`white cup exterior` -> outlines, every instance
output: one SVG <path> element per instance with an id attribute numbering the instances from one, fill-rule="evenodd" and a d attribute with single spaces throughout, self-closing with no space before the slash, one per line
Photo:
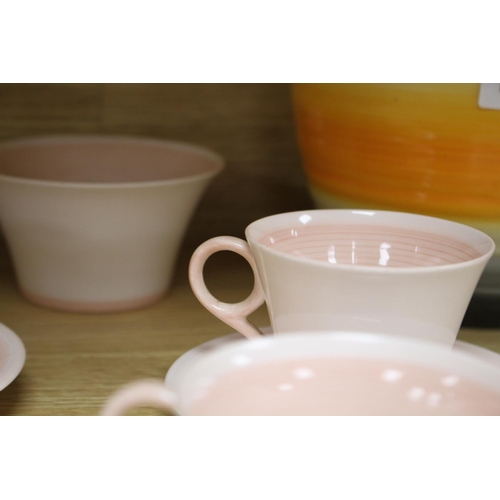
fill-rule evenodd
<path id="1" fill-rule="evenodd" d="M 313 210 L 271 216 L 252 223 L 246 230 L 248 249 L 244 257 L 256 266 L 255 279 L 263 291 L 259 298 L 267 304 L 274 333 L 313 330 L 337 330 L 370 332 L 422 338 L 452 345 L 455 340 L 462 320 L 481 274 L 494 251 L 494 243 L 486 234 L 467 226 L 432 217 L 394 212 L 358 210 Z M 354 226 L 372 224 L 428 232 L 459 241 L 473 248 L 478 256 L 465 261 L 451 264 L 419 267 L 384 267 L 372 265 L 360 265 L 332 264 L 288 254 L 260 242 L 264 236 L 278 230 L 304 224 L 344 224 Z M 202 281 L 200 270 L 209 254 L 222 249 L 230 249 L 222 237 L 205 243 L 193 255 L 190 272 L 191 285 L 195 293 L 205 307 L 249 338 L 257 335 L 242 322 L 238 304 L 222 304 L 210 300 Z"/>
<path id="2" fill-rule="evenodd" d="M 170 284 L 180 245 L 195 209 L 210 181 L 223 167 L 223 159 L 210 151 L 167 141 L 149 141 L 154 145 L 190 152 L 194 151 L 211 165 L 202 173 L 193 173 L 187 168 L 184 177 L 140 182 L 115 182 L 99 183 L 56 181 L 17 177 L 11 173 L 2 176 L 0 164 L 0 215 L 3 229 L 11 254 L 19 286 L 23 294 L 34 302 L 59 309 L 94 312 L 132 309 L 155 302 L 165 294 Z M 137 141 L 147 149 L 148 141 Z M 112 140 L 127 143 L 127 138 Z M 106 138 L 94 139 L 105 143 Z M 166 177 L 169 166 L 165 165 Z M 107 169 L 104 161 L 101 168 Z"/>

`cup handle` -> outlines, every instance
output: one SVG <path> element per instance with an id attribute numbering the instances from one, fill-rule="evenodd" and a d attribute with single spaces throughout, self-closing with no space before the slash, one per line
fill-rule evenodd
<path id="1" fill-rule="evenodd" d="M 265 298 L 261 282 L 257 271 L 256 264 L 246 241 L 235 237 L 227 236 L 211 238 L 199 246 L 192 256 L 189 265 L 189 279 L 193 292 L 203 306 L 218 318 L 245 336 L 250 339 L 262 336 L 262 332 L 248 321 L 247 317 L 265 302 Z M 213 254 L 220 251 L 233 251 L 246 259 L 252 268 L 254 276 L 254 286 L 250 295 L 244 300 L 238 303 L 230 304 L 219 301 L 210 293 L 204 281 L 203 274 L 203 268 L 207 259 Z"/>
<path id="2" fill-rule="evenodd" d="M 177 404 L 177 398 L 176 394 L 167 388 L 163 381 L 152 379 L 146 379 L 135 381 L 125 385 L 110 396 L 101 410 L 100 416 L 117 416 L 124 415 L 135 407 L 142 406 L 152 406 L 156 408 L 164 410 L 169 413 L 173 413 Z"/>

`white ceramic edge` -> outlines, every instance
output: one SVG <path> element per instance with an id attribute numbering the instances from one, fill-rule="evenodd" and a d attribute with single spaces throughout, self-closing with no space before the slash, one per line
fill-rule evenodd
<path id="1" fill-rule="evenodd" d="M 202 354 L 213 350 L 220 346 L 228 343 L 237 341 L 243 338 L 242 333 L 234 332 L 208 341 L 186 352 L 174 361 L 168 370 L 165 376 L 165 384 L 171 384 L 185 368 L 193 360 Z M 452 347 L 452 350 L 466 353 L 481 359 L 484 361 L 491 363 L 500 368 L 500 354 L 485 348 L 462 340 L 456 340 Z M 265 335 L 273 335 L 273 331 L 270 326 L 258 327 Z"/>
<path id="2" fill-rule="evenodd" d="M 436 229 L 443 228 L 456 229 L 456 232 L 466 232 L 480 241 L 484 247 L 483 251 L 470 242 L 466 242 L 481 253 L 479 257 L 462 262 L 450 264 L 441 264 L 436 266 L 418 267 L 406 267 L 396 268 L 367 265 L 361 265 L 335 264 L 336 268 L 349 270 L 349 272 L 364 272 L 368 270 L 377 273 L 391 274 L 414 273 L 422 274 L 428 272 L 433 273 L 437 270 L 462 268 L 479 264 L 486 264 L 495 251 L 495 243 L 491 237 L 475 228 L 452 221 L 424 215 L 382 210 L 350 209 L 313 209 L 311 210 L 299 211 L 273 215 L 252 222 L 245 230 L 245 236 L 250 245 L 258 247 L 262 252 L 266 252 L 287 260 L 303 263 L 306 259 L 275 250 L 259 242 L 259 238 L 273 231 L 288 227 L 292 224 L 297 224 L 298 216 L 306 216 L 319 218 L 319 223 L 330 221 L 333 212 L 343 216 L 351 214 L 360 215 L 366 214 L 372 216 L 378 214 L 382 217 L 396 217 L 400 219 L 407 218 L 422 222 L 431 222 L 435 228 L 434 233 L 440 234 Z M 311 259 L 307 259 L 308 265 L 323 267 L 332 267 L 329 263 Z M 456 236 L 447 235 L 464 242 L 464 236 Z M 267 225 L 266 229 L 257 229 L 263 225 Z M 429 230 L 423 227 L 419 230 Z M 402 223 L 400 227 L 407 227 Z"/>
<path id="3" fill-rule="evenodd" d="M 234 332 L 229 334 L 213 339 L 195 347 L 181 355 L 180 357 L 175 360 L 168 370 L 165 376 L 165 383 L 170 387 L 174 387 L 176 380 L 189 365 L 194 360 L 201 355 L 202 355 L 228 343 L 238 341 L 245 338 L 238 332 Z M 273 334 L 271 327 L 267 327 L 265 328 L 258 328 L 265 334 Z"/>
<path id="4" fill-rule="evenodd" d="M 108 189 L 153 186 L 184 183 L 213 177 L 220 173 L 225 167 L 226 160 L 222 155 L 208 148 L 182 141 L 149 138 L 136 136 L 121 135 L 72 134 L 74 135 L 65 135 L 43 136 L 23 139 L 17 139 L 0 142 L 0 150 L 26 146 L 56 143 L 87 142 L 106 142 L 150 145 L 168 147 L 173 147 L 178 150 L 183 150 L 196 153 L 212 159 L 214 163 L 213 167 L 205 173 L 194 175 L 188 175 L 181 178 L 152 181 L 116 182 L 103 183 L 54 181 L 17 177 L 0 173 L 0 179 L 10 182 L 24 184 L 57 187 L 67 187 L 83 189 L 95 188 Z"/>
<path id="5" fill-rule="evenodd" d="M 500 368 L 500 353 L 495 352 L 483 347 L 473 344 L 464 341 L 456 340 L 454 344 L 452 349 L 455 350 L 466 353 L 479 358 L 486 362 L 490 363 Z"/>
<path id="6" fill-rule="evenodd" d="M 6 365 L 0 371 L 0 391 L 9 385 L 18 375 L 24 366 L 26 357 L 26 351 L 23 343 L 19 337 L 11 330 L 4 325 L 0 323 L 0 339 L 6 343 L 8 348 L 8 359 Z"/>
<path id="7" fill-rule="evenodd" d="M 182 375 L 182 371 L 197 357 L 213 350 L 220 346 L 228 343 L 237 341 L 243 338 L 239 332 L 234 332 L 229 334 L 213 339 L 193 348 L 182 355 L 171 365 L 166 374 L 164 382 L 168 385 L 174 385 L 177 378 Z M 475 356 L 500 368 L 500 353 L 495 352 L 483 347 L 463 341 L 456 340 L 452 348 L 452 350 L 466 353 Z M 265 335 L 273 335 L 272 326 L 258 327 Z"/>
<path id="8" fill-rule="evenodd" d="M 356 332 L 342 332 L 330 332 L 329 337 L 333 340 L 338 340 L 352 345 L 347 347 L 347 351 L 351 350 L 350 354 L 355 355 L 359 350 L 359 344 L 350 341 L 354 340 L 363 341 L 364 345 L 370 344 L 370 348 L 365 350 L 369 358 L 378 344 L 383 349 L 391 346 L 396 353 L 399 345 L 407 349 L 403 357 L 412 358 L 416 353 L 420 353 L 423 363 L 434 368 L 441 367 L 445 370 L 458 362 L 462 361 L 460 371 L 461 375 L 488 387 L 500 394 L 500 356 L 482 348 L 475 348 L 469 344 L 459 341 L 457 346 L 451 349 L 434 342 L 406 338 L 402 339 L 390 335 Z M 183 387 L 188 386 L 188 392 L 192 379 L 196 381 L 198 371 L 210 373 L 209 365 L 216 366 L 216 371 L 224 372 L 226 368 L 220 369 L 222 358 L 228 359 L 233 352 L 239 355 L 250 353 L 270 345 L 275 339 L 274 335 L 267 335 L 257 340 L 247 340 L 238 333 L 234 333 L 211 340 L 189 351 L 176 360 L 169 369 L 165 377 L 165 386 L 177 393 L 179 397 L 178 413 L 183 414 Z M 280 334 L 280 338 L 289 338 L 288 343 L 293 345 L 293 337 L 297 340 L 295 347 L 300 346 L 298 352 L 303 353 L 304 345 L 299 339 L 305 336 L 324 336 L 324 332 L 295 332 L 291 334 Z M 266 333 L 270 333 L 271 329 L 267 326 Z M 211 356 L 204 356 L 207 352 L 211 352 Z M 380 356 L 385 357 L 385 351 Z M 315 352 L 314 356 L 322 353 Z M 287 354 L 281 354 L 286 358 Z"/>

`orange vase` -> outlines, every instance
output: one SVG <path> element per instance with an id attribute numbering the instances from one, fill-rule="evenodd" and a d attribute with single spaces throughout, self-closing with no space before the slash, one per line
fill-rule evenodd
<path id="1" fill-rule="evenodd" d="M 385 209 L 419 213 L 455 220 L 478 228 L 489 234 L 497 243 L 497 251 L 487 271 L 490 277 L 500 258 L 500 110 L 483 108 L 478 105 L 480 84 L 293 84 L 293 97 L 298 141 L 313 198 L 319 208 L 341 208 L 348 207 Z M 500 287 L 500 275 L 488 281 L 487 286 Z"/>

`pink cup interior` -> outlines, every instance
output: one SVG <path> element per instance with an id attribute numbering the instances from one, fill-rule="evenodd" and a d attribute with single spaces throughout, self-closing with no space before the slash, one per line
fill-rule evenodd
<path id="1" fill-rule="evenodd" d="M 297 226 L 276 231 L 264 236 L 259 242 L 277 251 L 291 255 L 333 264 L 360 265 L 391 267 L 419 267 L 460 263 L 480 257 L 480 253 L 472 247 L 458 240 L 427 232 L 380 225 L 366 225 L 332 224 Z"/>
<path id="2" fill-rule="evenodd" d="M 451 371 L 443 370 L 390 360 L 371 360 L 351 358 L 305 358 L 301 359 L 283 360 L 251 367 L 245 367 L 221 377 L 197 392 L 195 400 L 190 404 L 189 413 L 196 415 L 496 415 L 500 414 L 500 394 L 462 377 Z"/>
<path id="3" fill-rule="evenodd" d="M 60 137 L 14 141 L 0 147 L 0 174 L 17 178 L 44 181 L 75 183 L 130 183 L 179 180 L 186 178 L 214 174 L 222 167 L 223 159 L 207 149 L 178 142 L 133 138 L 80 136 L 82 137 Z"/>
<path id="4" fill-rule="evenodd" d="M 255 221 L 246 228 L 247 241 L 259 246 L 262 251 L 315 261 L 322 265 L 359 266 L 382 269 L 387 268 L 424 268 L 438 266 L 460 265 L 467 263 L 488 261 L 496 246 L 491 238 L 477 229 L 451 221 L 422 215 L 397 212 L 348 209 L 313 210 L 274 215 Z"/>
<path id="5" fill-rule="evenodd" d="M 334 332 L 305 332 L 283 333 L 278 336 L 268 336 L 250 341 L 236 337 L 229 342 L 219 342 L 193 353 L 171 369 L 166 380 L 167 386 L 178 395 L 180 414 L 196 415 L 475 415 L 500 415 L 500 371 L 498 365 L 469 354 L 444 348 L 436 343 L 385 335 L 338 331 Z"/>

